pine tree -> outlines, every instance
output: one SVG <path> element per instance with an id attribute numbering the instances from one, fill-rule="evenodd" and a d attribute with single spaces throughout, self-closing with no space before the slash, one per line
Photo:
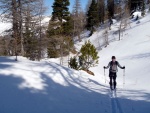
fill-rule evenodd
<path id="1" fill-rule="evenodd" d="M 63 34 L 67 36 L 71 36 L 71 35 L 73 32 L 73 21 L 71 17 L 72 16 L 68 16 L 65 20 L 67 21 L 63 23 L 62 26 L 63 30 Z"/>
<path id="2" fill-rule="evenodd" d="M 89 11 L 87 13 L 87 25 L 86 26 L 87 30 L 90 30 L 91 31 L 90 36 L 92 35 L 95 30 L 94 27 L 97 27 L 99 24 L 98 9 L 98 8 L 97 4 L 95 0 L 92 0 L 91 6 L 89 7 Z"/>
<path id="3" fill-rule="evenodd" d="M 48 57 L 53 58 L 59 57 L 60 55 L 59 48 L 60 50 L 60 37 L 61 33 L 60 35 L 61 28 L 57 26 L 61 25 L 60 24 L 60 22 L 57 22 L 57 23 L 54 21 L 50 20 L 49 23 L 47 33 L 48 41 L 48 45 L 47 49 L 48 53 Z"/>
<path id="4" fill-rule="evenodd" d="M 108 15 L 109 20 L 110 19 L 114 17 L 114 0 L 108 0 L 107 3 Z"/>
<path id="5" fill-rule="evenodd" d="M 53 7 L 52 18 L 49 23 L 48 29 L 47 31 L 47 35 L 49 39 L 48 52 L 48 56 L 52 58 L 61 57 L 59 56 L 67 55 L 69 52 L 69 47 L 72 43 L 71 37 L 73 28 L 73 24 L 69 10 L 68 5 L 69 7 L 70 3 L 69 0 L 55 0 L 52 7 Z"/>
<path id="6" fill-rule="evenodd" d="M 145 2 L 146 1 L 142 0 L 142 16 L 145 16 Z"/>
<path id="7" fill-rule="evenodd" d="M 90 43 L 92 42 L 88 41 L 86 42 L 85 43 L 81 48 L 80 53 L 81 53 L 80 60 L 81 60 L 80 63 L 81 61 L 83 65 L 82 66 L 83 69 L 87 70 L 91 67 L 96 65 L 97 63 L 98 65 L 98 60 L 99 56 L 98 58 L 98 52 L 96 50 L 95 46 Z"/>
<path id="8" fill-rule="evenodd" d="M 105 15 L 105 3 L 104 2 L 106 1 L 102 0 L 98 0 L 98 10 L 100 23 L 104 23 Z"/>
<path id="9" fill-rule="evenodd" d="M 69 66 L 74 69 L 78 70 L 78 63 L 76 57 L 72 57 L 74 58 L 70 58 Z"/>
<path id="10" fill-rule="evenodd" d="M 55 0 L 53 6 L 52 5 L 53 10 L 52 15 L 52 20 L 57 20 L 58 19 L 62 24 L 63 19 L 67 19 L 66 18 L 69 14 L 69 8 L 68 7 L 70 4 L 69 0 Z"/>
<path id="11" fill-rule="evenodd" d="M 25 34 L 24 35 L 25 38 L 24 39 L 25 53 L 25 57 L 29 58 L 31 60 L 36 60 L 37 58 L 38 54 L 37 50 L 38 52 L 37 45 L 37 39 L 34 34 L 31 30 L 27 30 Z"/>
<path id="12" fill-rule="evenodd" d="M 88 12 L 89 10 L 89 8 L 92 2 L 92 0 L 88 0 L 85 10 L 85 12 Z"/>

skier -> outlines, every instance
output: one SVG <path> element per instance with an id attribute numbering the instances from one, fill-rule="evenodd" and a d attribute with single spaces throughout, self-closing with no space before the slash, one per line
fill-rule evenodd
<path id="1" fill-rule="evenodd" d="M 116 76 L 117 70 L 118 72 L 117 66 L 122 69 L 125 69 L 125 66 L 122 67 L 119 63 L 120 62 L 116 61 L 116 57 L 114 56 L 112 56 L 112 62 L 111 60 L 106 68 L 104 65 L 104 69 L 108 69 L 109 67 L 109 76 L 110 80 L 109 85 L 110 83 L 110 89 L 113 90 L 113 87 L 112 87 L 114 84 L 114 89 L 116 89 L 116 83 L 117 85 L 116 80 L 117 74 Z M 113 84 L 112 82 L 113 79 Z"/>
<path id="2" fill-rule="evenodd" d="M 113 21 L 111 17 L 109 20 L 109 30 L 111 30 L 111 26 L 113 23 Z"/>

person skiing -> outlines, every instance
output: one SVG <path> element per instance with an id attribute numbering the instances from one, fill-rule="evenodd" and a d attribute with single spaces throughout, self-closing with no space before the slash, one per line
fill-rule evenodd
<path id="1" fill-rule="evenodd" d="M 110 80 L 109 85 L 110 83 L 110 89 L 113 90 L 113 85 L 115 90 L 116 88 L 116 83 L 117 85 L 116 80 L 117 74 L 116 74 L 118 70 L 117 67 L 117 66 L 122 69 L 125 69 L 125 66 L 122 67 L 119 63 L 120 62 L 116 61 L 116 57 L 114 56 L 112 56 L 112 61 L 109 62 L 107 67 L 104 66 L 104 69 L 108 69 L 109 67 L 109 76 Z M 113 79 L 113 83 L 112 81 Z"/>
<path id="2" fill-rule="evenodd" d="M 113 21 L 111 17 L 109 20 L 109 30 L 111 30 L 111 26 L 113 23 Z"/>

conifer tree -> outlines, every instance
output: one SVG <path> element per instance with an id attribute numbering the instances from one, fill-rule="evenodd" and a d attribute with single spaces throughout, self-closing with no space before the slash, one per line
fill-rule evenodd
<path id="1" fill-rule="evenodd" d="M 25 38 L 24 39 L 25 53 L 25 57 L 29 58 L 31 60 L 36 60 L 38 55 L 37 50 L 38 50 L 37 47 L 38 49 L 37 45 L 37 41 L 38 41 L 34 34 L 34 32 L 32 32 L 32 31 L 28 29 L 24 35 Z"/>
<path id="2" fill-rule="evenodd" d="M 142 16 L 145 16 L 145 2 L 146 1 L 142 0 Z"/>
<path id="3" fill-rule="evenodd" d="M 87 25 L 86 26 L 87 30 L 90 30 L 91 31 L 90 36 L 92 35 L 95 30 L 94 27 L 97 27 L 99 24 L 98 9 L 98 8 L 97 4 L 95 0 L 92 0 L 92 2 L 89 8 L 89 11 L 87 13 Z"/>
<path id="4" fill-rule="evenodd" d="M 58 19 L 62 24 L 63 19 L 67 19 L 65 18 L 69 15 L 69 11 L 68 7 L 70 4 L 69 0 L 55 0 L 53 6 L 52 5 L 53 10 L 52 15 L 52 20 Z"/>
<path id="5" fill-rule="evenodd" d="M 70 47 L 70 43 L 72 44 L 71 36 L 72 34 L 73 24 L 69 10 L 68 5 L 69 7 L 70 3 L 69 0 L 55 0 L 52 7 L 53 9 L 52 15 L 52 19 L 49 22 L 48 30 L 47 31 L 47 35 L 49 39 L 48 50 L 48 56 L 52 58 L 59 57 L 65 55 L 67 55 L 69 53 L 68 48 L 68 44 Z"/>
<path id="6" fill-rule="evenodd" d="M 114 17 L 114 0 L 108 0 L 107 3 L 108 15 L 109 20 L 110 19 Z"/>
<path id="7" fill-rule="evenodd" d="M 85 10 L 85 12 L 88 12 L 89 10 L 89 8 L 92 2 L 92 0 L 88 0 Z"/>
<path id="8" fill-rule="evenodd" d="M 104 23 L 105 11 L 105 1 L 103 0 L 99 0 L 97 1 L 98 3 L 98 11 L 100 23 Z"/>
<path id="9" fill-rule="evenodd" d="M 78 63 L 76 57 L 71 57 L 70 60 L 69 64 L 70 68 L 72 68 L 78 70 Z"/>
<path id="10" fill-rule="evenodd" d="M 98 60 L 99 56 L 98 58 L 98 52 L 96 50 L 95 46 L 90 43 L 92 42 L 89 41 L 85 42 L 85 43 L 81 48 L 80 52 L 81 54 L 80 59 L 83 60 L 79 62 L 82 62 L 83 66 L 82 64 L 82 68 L 87 70 L 91 67 L 96 65 L 97 63 L 98 65 Z"/>

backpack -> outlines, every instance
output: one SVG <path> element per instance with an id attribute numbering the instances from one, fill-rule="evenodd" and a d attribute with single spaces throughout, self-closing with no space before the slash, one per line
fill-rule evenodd
<path id="1" fill-rule="evenodd" d="M 115 71 L 117 71 L 117 67 L 118 63 L 119 62 L 115 61 L 115 65 L 114 66 L 112 60 L 110 63 L 110 70 Z"/>

